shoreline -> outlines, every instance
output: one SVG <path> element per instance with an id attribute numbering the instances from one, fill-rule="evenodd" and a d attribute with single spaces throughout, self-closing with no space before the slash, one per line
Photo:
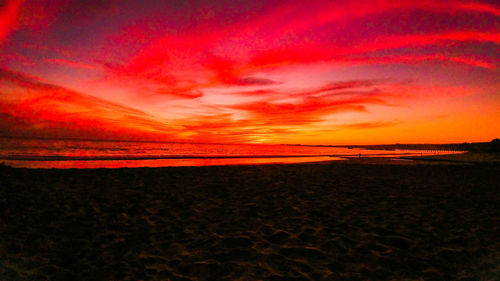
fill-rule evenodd
<path id="1" fill-rule="evenodd" d="M 0 158 L 0 162 L 4 165 L 19 168 L 72 169 L 70 168 L 82 169 L 105 168 L 137 168 L 148 167 L 152 168 L 169 167 L 223 166 L 256 165 L 291 164 L 312 163 L 321 164 L 335 162 L 370 164 L 459 164 L 500 163 L 500 158 L 497 154 L 483 153 L 479 158 L 477 153 L 464 152 L 466 153 L 439 154 L 418 156 L 413 153 L 403 153 L 392 155 L 388 154 L 342 155 L 269 155 L 203 156 L 167 156 L 163 157 L 151 156 L 123 157 L 108 156 L 104 157 L 34 157 L 8 158 L 9 159 Z"/>

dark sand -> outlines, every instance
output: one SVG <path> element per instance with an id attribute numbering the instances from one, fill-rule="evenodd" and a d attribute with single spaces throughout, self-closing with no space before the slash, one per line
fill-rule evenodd
<path id="1" fill-rule="evenodd" d="M 457 163 L 471 163 L 469 164 L 481 163 L 500 164 L 500 153 L 495 153 L 473 152 L 467 152 L 463 153 L 444 155 L 435 155 L 419 157 L 402 157 L 402 158 L 422 161 L 426 161 Z"/>
<path id="2" fill-rule="evenodd" d="M 500 166 L 496 164 L 468 165 L 400 165 L 362 164 L 348 161 L 344 163 L 284 165 L 76 170 L 40 170 L 0 168 L 0 280 L 500 280 Z"/>

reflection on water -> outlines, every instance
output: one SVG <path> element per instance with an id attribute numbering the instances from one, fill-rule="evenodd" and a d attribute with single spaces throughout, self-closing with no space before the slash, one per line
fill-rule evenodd
<path id="1" fill-rule="evenodd" d="M 47 168 L 109 168 L 132 167 L 195 166 L 254 164 L 279 163 L 295 163 L 340 160 L 344 157 L 375 156 L 379 157 L 412 156 L 458 153 L 446 151 L 378 150 L 350 149 L 343 147 L 322 147 L 283 145 L 264 145 L 246 144 L 242 145 L 177 143 L 104 141 L 58 140 L 6 138 L 0 138 L 0 159 L 8 165 L 16 167 Z"/>
<path id="2" fill-rule="evenodd" d="M 341 157 L 296 157 L 274 158 L 227 158 L 205 159 L 168 159 L 146 160 L 100 160 L 96 161 L 92 160 L 80 161 L 37 161 L 9 160 L 5 161 L 7 165 L 15 167 L 44 168 L 122 168 L 126 167 L 130 168 L 139 167 L 167 167 L 190 166 L 207 166 L 230 165 L 244 165 L 267 164 L 286 164 L 297 163 L 318 162 L 336 160 L 343 160 Z"/>

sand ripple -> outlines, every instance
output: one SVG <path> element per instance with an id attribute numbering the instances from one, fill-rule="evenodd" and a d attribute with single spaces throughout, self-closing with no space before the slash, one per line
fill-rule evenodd
<path id="1" fill-rule="evenodd" d="M 425 166 L 333 164 L 329 165 L 301 165 L 95 170 L 35 170 L 0 168 L 0 280 L 463 280 L 496 280 L 500 274 L 500 196 L 498 188 L 500 168 L 496 165 L 460 166 Z"/>

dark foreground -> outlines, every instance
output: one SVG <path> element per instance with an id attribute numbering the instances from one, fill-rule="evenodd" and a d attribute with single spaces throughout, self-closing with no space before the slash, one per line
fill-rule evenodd
<path id="1" fill-rule="evenodd" d="M 368 165 L 335 163 L 324 165 L 288 165 L 80 170 L 37 170 L 0 168 L 0 280 L 500 280 L 500 165 Z"/>

